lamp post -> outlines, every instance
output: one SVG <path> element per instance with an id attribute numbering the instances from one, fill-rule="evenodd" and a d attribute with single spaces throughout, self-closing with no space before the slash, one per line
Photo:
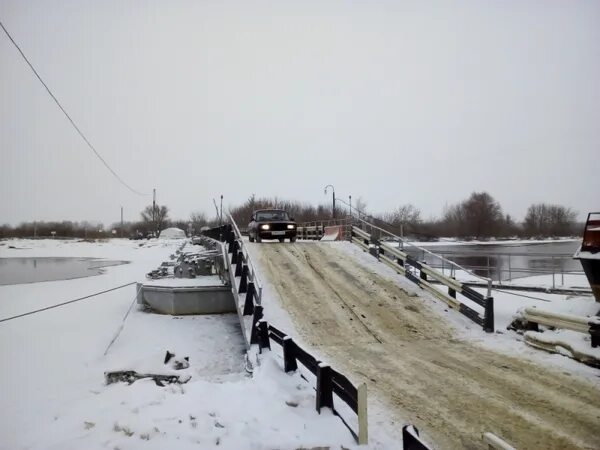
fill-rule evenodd
<path id="1" fill-rule="evenodd" d="M 349 195 L 349 205 L 350 217 L 351 222 L 352 220 L 352 197 L 353 196 Z"/>
<path id="2" fill-rule="evenodd" d="M 336 218 L 335 203 L 335 190 L 333 185 L 326 185 L 324 189 L 324 193 L 327 194 L 327 191 L 330 186 L 332 190 L 332 216 L 334 220 Z"/>

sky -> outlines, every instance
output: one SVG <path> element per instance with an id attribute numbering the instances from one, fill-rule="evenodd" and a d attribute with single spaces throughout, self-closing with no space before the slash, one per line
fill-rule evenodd
<path id="1" fill-rule="evenodd" d="M 89 150 L 4 34 L 0 32 L 0 224 L 37 220 L 96 220 L 109 224 L 119 220 L 122 205 L 125 220 L 137 220 L 141 209 L 152 202 L 152 188 L 157 190 L 157 202 L 169 206 L 173 218 L 187 219 L 193 210 L 214 214 L 213 198 L 223 195 L 225 208 L 244 202 L 251 194 L 315 203 L 331 202 L 323 187 L 331 183 L 340 199 L 362 197 L 371 212 L 382 212 L 410 202 L 420 208 L 424 219 L 440 215 L 446 206 L 464 200 L 472 191 L 487 191 L 518 221 L 532 202 L 564 204 L 584 215 L 600 206 L 600 1 L 301 1 L 73 1 L 0 0 L 0 19 L 58 99 L 105 160 L 133 189 L 149 195 L 138 196 L 119 183 Z"/>

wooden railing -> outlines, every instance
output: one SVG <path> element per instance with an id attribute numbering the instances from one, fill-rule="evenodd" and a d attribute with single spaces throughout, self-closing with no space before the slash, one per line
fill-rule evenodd
<path id="1" fill-rule="evenodd" d="M 266 349 L 271 350 L 270 341 L 272 340 L 283 348 L 284 372 L 292 372 L 298 370 L 298 361 L 316 377 L 316 409 L 320 412 L 323 407 L 328 407 L 338 416 L 354 436 L 359 445 L 366 444 L 368 440 L 367 405 L 367 388 L 365 382 L 356 388 L 344 375 L 336 371 L 328 365 L 321 362 L 299 346 L 294 340 L 273 326 L 268 324 L 266 320 L 260 320 L 257 324 L 258 342 L 260 350 Z M 358 415 L 358 433 L 353 430 L 335 408 L 333 393 L 344 402 Z"/>
<path id="2" fill-rule="evenodd" d="M 359 218 L 362 227 L 352 225 L 352 242 L 371 254 L 379 260 L 392 268 L 451 307 L 481 326 L 485 332 L 494 332 L 494 306 L 493 299 L 490 295 L 491 289 L 491 279 L 486 279 L 489 294 L 485 296 L 466 285 L 466 284 L 444 274 L 422 261 L 417 261 L 402 249 L 406 243 L 400 238 Z M 461 295 L 471 301 L 483 307 L 483 315 L 462 301 L 456 294 Z M 440 290 L 430 283 L 431 279 L 447 287 L 447 293 Z M 464 270 L 474 276 L 466 269 L 451 261 L 447 262 L 456 266 L 457 270 Z M 426 250 L 421 249 L 433 255 L 438 256 Z M 390 239 L 388 242 L 382 238 Z M 366 228 L 369 232 L 362 228 Z"/>
<path id="3" fill-rule="evenodd" d="M 345 240 L 350 240 L 350 232 L 351 218 L 342 218 L 340 219 L 334 219 L 315 221 L 300 223 L 297 227 L 297 238 L 304 240 L 319 240 L 324 236 L 326 227 L 333 226 L 342 226 L 344 236 Z"/>

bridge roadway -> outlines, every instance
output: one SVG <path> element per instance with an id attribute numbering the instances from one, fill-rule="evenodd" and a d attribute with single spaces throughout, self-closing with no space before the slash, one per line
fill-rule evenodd
<path id="1" fill-rule="evenodd" d="M 421 299 L 363 266 L 336 247 L 347 243 L 281 243 L 249 244 L 264 281 L 273 287 L 283 308 L 287 311 L 303 341 L 356 382 L 367 381 L 370 398 L 374 396 L 388 408 L 392 420 L 400 426 L 408 419 L 439 449 L 483 449 L 482 432 L 490 431 L 504 438 L 518 449 L 600 449 L 600 390 L 567 374 L 485 349 L 456 337 L 451 328 Z"/>

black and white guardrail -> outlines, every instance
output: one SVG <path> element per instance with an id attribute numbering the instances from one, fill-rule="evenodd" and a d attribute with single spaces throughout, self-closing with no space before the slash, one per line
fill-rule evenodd
<path id="1" fill-rule="evenodd" d="M 457 280 L 445 275 L 423 262 L 418 261 L 392 243 L 381 241 L 357 226 L 352 226 L 352 242 L 371 254 L 387 265 L 403 275 L 416 284 L 481 326 L 485 332 L 494 332 L 494 303 L 492 296 L 485 296 Z M 456 294 L 461 295 L 483 307 L 484 311 L 483 315 L 462 301 Z M 448 288 L 447 294 L 439 290 L 428 281 L 430 278 L 444 285 Z"/>

